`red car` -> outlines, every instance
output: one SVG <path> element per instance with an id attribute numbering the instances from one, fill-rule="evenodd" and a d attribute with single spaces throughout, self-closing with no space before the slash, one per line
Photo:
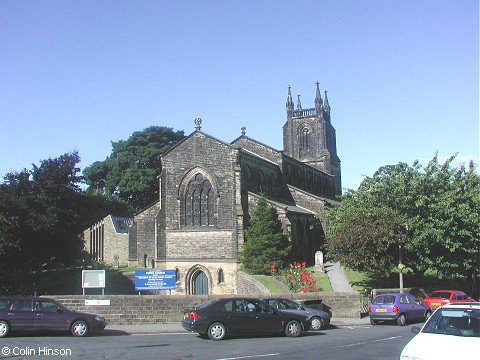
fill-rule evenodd
<path id="1" fill-rule="evenodd" d="M 476 301 L 470 297 L 462 291 L 458 290 L 439 290 L 435 291 L 422 301 L 427 305 L 433 309 L 437 308 L 446 304 L 453 303 L 471 302 Z"/>

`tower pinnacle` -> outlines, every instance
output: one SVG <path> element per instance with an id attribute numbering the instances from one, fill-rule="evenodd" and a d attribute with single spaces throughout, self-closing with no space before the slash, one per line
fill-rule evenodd
<path id="1" fill-rule="evenodd" d="M 319 83 L 317 80 L 316 84 L 316 88 L 315 105 L 316 113 L 319 114 L 320 114 L 322 107 L 323 102 L 321 96 L 319 88 Z"/>
<path id="2" fill-rule="evenodd" d="M 327 94 L 327 90 L 324 90 L 324 98 L 325 96 L 324 107 L 325 111 L 329 113 L 330 111 L 330 106 L 328 100 Z"/>
<path id="3" fill-rule="evenodd" d="M 302 110 L 302 108 L 300 98 L 301 95 L 299 94 L 297 94 L 297 105 L 296 110 Z"/>
<path id="4" fill-rule="evenodd" d="M 292 117 L 293 115 L 294 105 L 293 100 L 291 94 L 291 87 L 289 84 L 288 88 L 288 92 L 286 104 L 287 117 Z"/>

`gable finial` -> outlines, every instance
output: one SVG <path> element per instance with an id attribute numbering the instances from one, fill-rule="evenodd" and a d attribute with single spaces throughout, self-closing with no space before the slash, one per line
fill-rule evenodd
<path id="1" fill-rule="evenodd" d="M 241 129 L 241 134 L 244 136 L 246 133 L 246 126 L 243 126 Z"/>
<path id="2" fill-rule="evenodd" d="M 201 126 L 202 120 L 201 118 L 195 118 L 194 122 L 196 126 L 195 125 L 195 129 L 198 131 L 201 130 Z"/>

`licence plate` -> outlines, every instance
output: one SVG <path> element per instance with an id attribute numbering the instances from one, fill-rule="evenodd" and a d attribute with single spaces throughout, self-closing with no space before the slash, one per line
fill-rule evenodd
<path id="1" fill-rule="evenodd" d="M 184 319 L 188 319 L 189 318 L 189 314 L 187 311 L 184 315 Z"/>
<path id="2" fill-rule="evenodd" d="M 376 312 L 387 312 L 387 309 L 383 308 L 378 308 L 377 307 Z"/>

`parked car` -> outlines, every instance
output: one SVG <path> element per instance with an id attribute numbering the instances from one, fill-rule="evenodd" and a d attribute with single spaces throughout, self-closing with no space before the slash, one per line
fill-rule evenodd
<path id="1" fill-rule="evenodd" d="M 106 326 L 106 322 L 104 317 L 97 315 L 73 311 L 56 301 L 52 299 L 40 297 L 2 297 L 0 300 L 0 338 L 7 336 L 10 332 L 21 331 L 59 331 L 70 332 L 73 336 L 80 337 L 88 335 L 89 333 L 103 330 Z"/>
<path id="2" fill-rule="evenodd" d="M 431 294 L 423 300 L 423 303 L 429 306 L 430 308 L 435 309 L 446 304 L 451 303 L 473 302 L 475 300 L 462 291 L 458 290 L 436 290 Z"/>
<path id="3" fill-rule="evenodd" d="M 286 312 L 297 313 L 301 315 L 306 315 L 308 320 L 311 324 L 310 330 L 319 330 L 329 325 L 331 317 L 330 314 L 322 310 L 309 307 L 301 304 L 289 299 L 279 298 L 265 298 L 261 300 L 266 302 L 275 309 L 279 309 Z"/>
<path id="4" fill-rule="evenodd" d="M 381 294 L 376 296 L 369 307 L 369 315 L 371 324 L 374 325 L 381 321 L 396 321 L 398 325 L 402 326 L 406 325 L 407 321 L 425 321 L 431 314 L 431 309 L 412 295 L 407 293 L 390 293 L 386 294 Z"/>
<path id="5" fill-rule="evenodd" d="M 480 348 L 480 302 L 472 302 L 470 303 L 455 303 L 445 305 L 437 309 L 421 328 L 416 326 L 411 329 L 417 335 L 409 341 L 402 351 L 400 358 L 401 360 L 420 359 L 427 360 L 432 359 L 453 359 L 457 358 L 461 355 L 474 356 Z"/>
<path id="6" fill-rule="evenodd" d="M 302 332 L 309 330 L 310 324 L 306 316 L 295 313 L 284 312 L 273 308 L 265 302 L 258 299 L 246 298 L 230 298 L 214 299 L 193 308 L 188 308 L 184 310 L 184 318 L 182 321 L 183 328 L 189 331 L 196 332 L 201 336 L 213 340 L 220 340 L 224 339 L 226 335 L 275 334 L 284 334 L 290 337 L 295 337 L 300 336 Z"/>

